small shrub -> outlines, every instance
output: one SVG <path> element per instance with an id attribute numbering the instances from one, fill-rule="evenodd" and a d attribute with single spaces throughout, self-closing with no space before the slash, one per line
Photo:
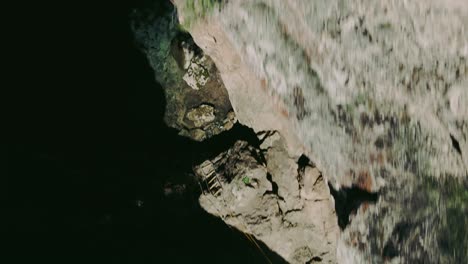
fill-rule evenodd
<path id="1" fill-rule="evenodd" d="M 185 17 L 184 20 L 184 27 L 189 28 L 197 19 L 202 18 L 211 13 L 216 9 L 219 9 L 221 5 L 221 0 L 186 0 L 186 1 L 183 7 L 183 13 Z"/>
<path id="2" fill-rule="evenodd" d="M 242 181 L 245 182 L 243 183 L 247 185 L 250 184 L 250 178 L 246 176 L 242 178 Z"/>

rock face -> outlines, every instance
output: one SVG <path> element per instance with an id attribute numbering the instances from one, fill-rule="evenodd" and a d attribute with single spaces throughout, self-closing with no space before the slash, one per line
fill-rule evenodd
<path id="1" fill-rule="evenodd" d="M 263 133 L 263 142 L 259 149 L 249 145 L 243 141 L 238 141 L 232 148 L 209 161 L 205 162 L 194 170 L 207 190 L 199 199 L 201 206 L 210 213 L 223 218 L 226 223 L 246 233 L 251 234 L 266 244 L 290 263 L 312 263 L 319 260 L 324 263 L 334 263 L 336 259 L 335 252 L 337 236 L 339 231 L 333 206 L 328 189 L 319 171 L 309 164 L 298 165 L 297 161 L 289 156 L 285 148 L 284 141 L 278 133 Z M 213 183 L 219 180 L 218 184 Z"/>
<path id="2" fill-rule="evenodd" d="M 212 60 L 194 43 L 190 35 L 181 29 L 172 7 L 168 3 L 162 7 L 168 9 L 162 14 L 156 14 L 157 8 L 145 10 L 135 10 L 132 19 L 132 27 L 137 42 L 147 57 L 155 73 L 157 81 L 163 86 L 166 97 L 166 109 L 164 120 L 169 126 L 178 129 L 181 135 L 186 136 L 198 141 L 206 139 L 230 129 L 236 121 L 225 87 L 220 79 L 218 71 Z"/>
<path id="3" fill-rule="evenodd" d="M 461 263 L 468 258 L 467 210 L 468 138 L 468 3 L 462 0 L 392 1 L 354 0 L 309 1 L 255 0 L 221 1 L 220 8 L 203 12 L 205 5 L 193 7 L 180 0 L 173 0 L 178 7 L 181 22 L 195 13 L 204 15 L 190 23 L 190 31 L 195 41 L 215 62 L 228 92 L 235 112 L 240 122 L 258 131 L 277 130 L 285 139 L 289 156 L 297 157 L 303 152 L 314 162 L 334 189 L 353 188 L 379 194 L 377 204 L 359 208 L 349 225 L 344 228 L 338 242 L 337 257 L 339 263 L 413 263 L 419 261 L 426 263 Z M 296 193 L 293 186 L 284 189 Z M 288 174 L 292 182 L 295 174 Z M 287 168 L 277 168 L 286 173 Z"/>

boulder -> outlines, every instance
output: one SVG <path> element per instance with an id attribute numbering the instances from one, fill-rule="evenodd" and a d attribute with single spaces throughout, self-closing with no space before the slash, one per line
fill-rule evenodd
<path id="1" fill-rule="evenodd" d="M 206 186 L 206 191 L 199 198 L 200 205 L 208 212 L 223 219 L 226 223 L 247 234 L 253 235 L 282 257 L 289 263 L 313 263 L 318 260 L 328 263 L 336 263 L 336 243 L 339 230 L 331 196 L 324 181 L 315 182 L 314 189 L 307 190 L 310 195 L 321 199 L 306 199 L 300 195 L 300 186 L 305 186 L 301 181 L 299 166 L 296 160 L 290 157 L 285 149 L 284 140 L 278 133 L 274 133 L 265 140 L 274 142 L 271 148 L 265 149 L 257 148 L 244 141 L 237 141 L 233 147 L 214 158 L 203 163 L 194 170 L 198 177 L 201 186 Z M 212 183 L 219 180 L 220 188 L 218 184 Z"/>

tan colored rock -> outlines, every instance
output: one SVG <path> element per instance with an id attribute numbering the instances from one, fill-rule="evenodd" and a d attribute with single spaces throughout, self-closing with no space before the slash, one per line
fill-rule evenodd
<path id="1" fill-rule="evenodd" d="M 194 127 L 195 127 L 199 128 L 204 126 L 215 120 L 215 118 L 214 107 L 204 104 L 190 110 L 189 110 L 186 116 L 189 121 L 193 122 Z"/>
<path id="2" fill-rule="evenodd" d="M 189 131 L 189 133 L 190 137 L 197 141 L 201 141 L 205 139 L 206 137 L 206 132 L 201 129 L 193 129 Z"/>
<path id="3" fill-rule="evenodd" d="M 262 156 L 262 149 L 256 149 L 244 142 L 239 141 L 232 148 L 216 157 L 208 163 L 214 167 L 204 172 L 201 168 L 205 162 L 199 167 L 195 167 L 195 171 L 202 179 L 213 171 L 217 171 L 217 176 L 222 184 L 222 191 L 217 197 L 208 191 L 199 198 L 200 205 L 209 213 L 220 217 L 228 224 L 243 232 L 251 234 L 263 242 L 285 259 L 289 263 L 308 263 L 314 259 L 320 258 L 325 263 L 336 263 L 335 250 L 337 237 L 339 231 L 330 194 L 320 201 L 303 199 L 299 194 L 298 166 L 294 159 L 288 157 L 283 138 L 277 133 L 268 133 L 264 142 L 272 143 L 264 155 L 267 166 L 259 162 L 255 156 Z M 314 184 L 314 191 L 327 193 L 329 188 L 324 184 Z"/>
<path id="4" fill-rule="evenodd" d="M 279 98 L 272 97 L 267 88 L 268 84 L 266 80 L 260 78 L 248 67 L 243 63 L 241 58 L 236 49 L 232 44 L 219 21 L 213 19 L 201 24 L 196 24 L 190 30 L 195 41 L 217 65 L 221 77 L 228 91 L 230 100 L 239 122 L 254 129 L 255 132 L 271 130 L 279 131 L 286 139 L 289 152 L 291 156 L 298 157 L 305 152 L 295 133 L 291 129 L 291 124 L 289 121 L 289 113 Z"/>
<path id="5" fill-rule="evenodd" d="M 224 123 L 223 126 L 225 130 L 228 130 L 232 128 L 237 121 L 237 119 L 235 113 L 232 111 L 228 113 L 225 120 L 222 122 Z"/>
<path id="6" fill-rule="evenodd" d="M 327 190 L 327 187 L 323 178 L 320 171 L 316 167 L 306 166 L 303 175 L 301 185 L 301 190 L 300 194 L 303 199 L 316 201 L 328 199 L 330 194 Z"/>

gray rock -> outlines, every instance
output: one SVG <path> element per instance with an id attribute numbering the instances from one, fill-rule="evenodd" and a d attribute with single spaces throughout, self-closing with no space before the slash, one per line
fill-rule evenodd
<path id="1" fill-rule="evenodd" d="M 224 2 L 222 8 L 191 23 L 190 31 L 198 45 L 214 60 L 229 92 L 232 105 L 240 122 L 252 127 L 255 131 L 276 130 L 285 138 L 288 155 L 294 158 L 304 152 L 316 164 L 328 182 L 337 189 L 354 186 L 368 192 L 379 192 L 378 203 L 358 209 L 351 222 L 342 233 L 338 242 L 337 254 L 339 263 L 412 263 L 419 261 L 426 263 L 461 263 L 468 259 L 468 236 L 465 229 L 468 198 L 466 190 L 468 170 L 468 43 L 468 2 L 459 0 L 439 0 L 417 1 L 398 0 L 386 1 L 358 0 L 347 1 L 335 0 L 326 1 L 241 0 Z M 296 187 L 286 180 L 274 179 L 288 192 L 291 200 L 296 196 Z M 182 22 L 189 12 L 180 0 L 174 0 L 180 11 L 179 16 Z M 292 164 L 269 165 L 283 171 L 293 171 Z M 273 160 L 285 158 L 273 151 L 269 154 Z M 288 235 L 278 238 L 284 245 L 289 242 Z M 273 249 L 275 241 L 267 241 Z M 290 206 L 285 197 L 285 209 Z"/>

